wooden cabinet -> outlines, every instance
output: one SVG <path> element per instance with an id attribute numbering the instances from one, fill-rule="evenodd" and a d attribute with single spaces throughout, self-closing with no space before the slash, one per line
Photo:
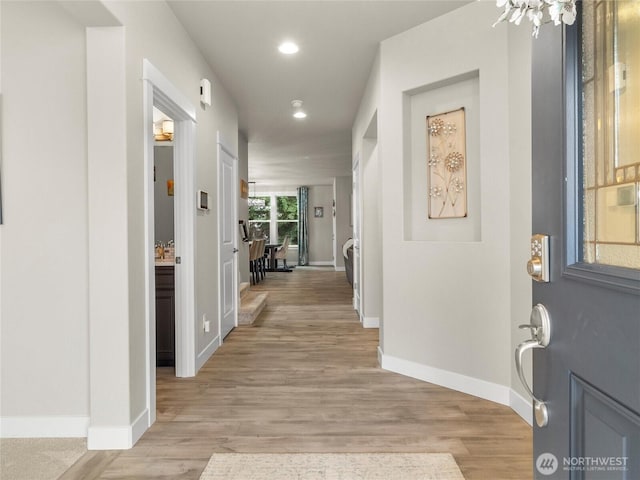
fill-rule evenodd
<path id="1" fill-rule="evenodd" d="M 156 366 L 175 366 L 175 281 L 174 266 L 155 266 L 156 293 Z"/>

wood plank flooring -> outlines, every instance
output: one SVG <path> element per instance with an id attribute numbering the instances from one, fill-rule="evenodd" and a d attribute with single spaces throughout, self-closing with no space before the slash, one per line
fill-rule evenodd
<path id="1" fill-rule="evenodd" d="M 65 480 L 120 479 L 198 479 L 212 452 L 278 453 L 286 452 L 452 452 L 467 480 L 524 480 L 532 478 L 531 428 L 507 407 L 382 370 L 377 365 L 378 329 L 362 329 L 351 306 L 351 293 L 344 272 L 296 269 L 291 273 L 270 273 L 265 281 L 250 288 L 270 291 L 269 304 L 254 325 L 235 329 L 194 379 L 178 379 L 171 368 L 157 369 L 157 421 L 131 450 L 116 452 L 89 452 L 61 478 Z"/>

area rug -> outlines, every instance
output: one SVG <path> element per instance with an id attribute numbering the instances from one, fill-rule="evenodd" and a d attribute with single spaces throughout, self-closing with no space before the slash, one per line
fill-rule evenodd
<path id="1" fill-rule="evenodd" d="M 213 454 L 199 480 L 465 480 L 451 454 L 402 453 L 310 454 L 255 454 L 217 453 Z"/>
<path id="2" fill-rule="evenodd" d="M 55 480 L 76 462 L 86 451 L 86 439 L 82 438 L 48 439 L 4 439 L 0 440 L 0 480 Z"/>

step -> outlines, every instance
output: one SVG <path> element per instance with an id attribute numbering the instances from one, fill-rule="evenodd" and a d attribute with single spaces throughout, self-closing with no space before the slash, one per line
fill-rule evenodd
<path id="1" fill-rule="evenodd" d="M 241 300 L 245 295 L 249 293 L 250 285 L 250 283 L 248 282 L 242 282 L 240 283 L 239 294 Z"/>
<path id="2" fill-rule="evenodd" d="M 238 325 L 252 325 L 267 304 L 268 292 L 264 292 L 260 293 L 256 292 L 249 292 L 242 299 L 238 317 Z"/>

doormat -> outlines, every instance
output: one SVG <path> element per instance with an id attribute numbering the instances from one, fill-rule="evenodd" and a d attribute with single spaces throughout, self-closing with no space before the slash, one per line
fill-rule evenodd
<path id="1" fill-rule="evenodd" d="M 373 480 L 465 480 L 451 454 L 403 453 L 302 454 L 259 454 L 215 453 L 210 459 L 199 480 L 358 480 L 362 479 Z"/>

